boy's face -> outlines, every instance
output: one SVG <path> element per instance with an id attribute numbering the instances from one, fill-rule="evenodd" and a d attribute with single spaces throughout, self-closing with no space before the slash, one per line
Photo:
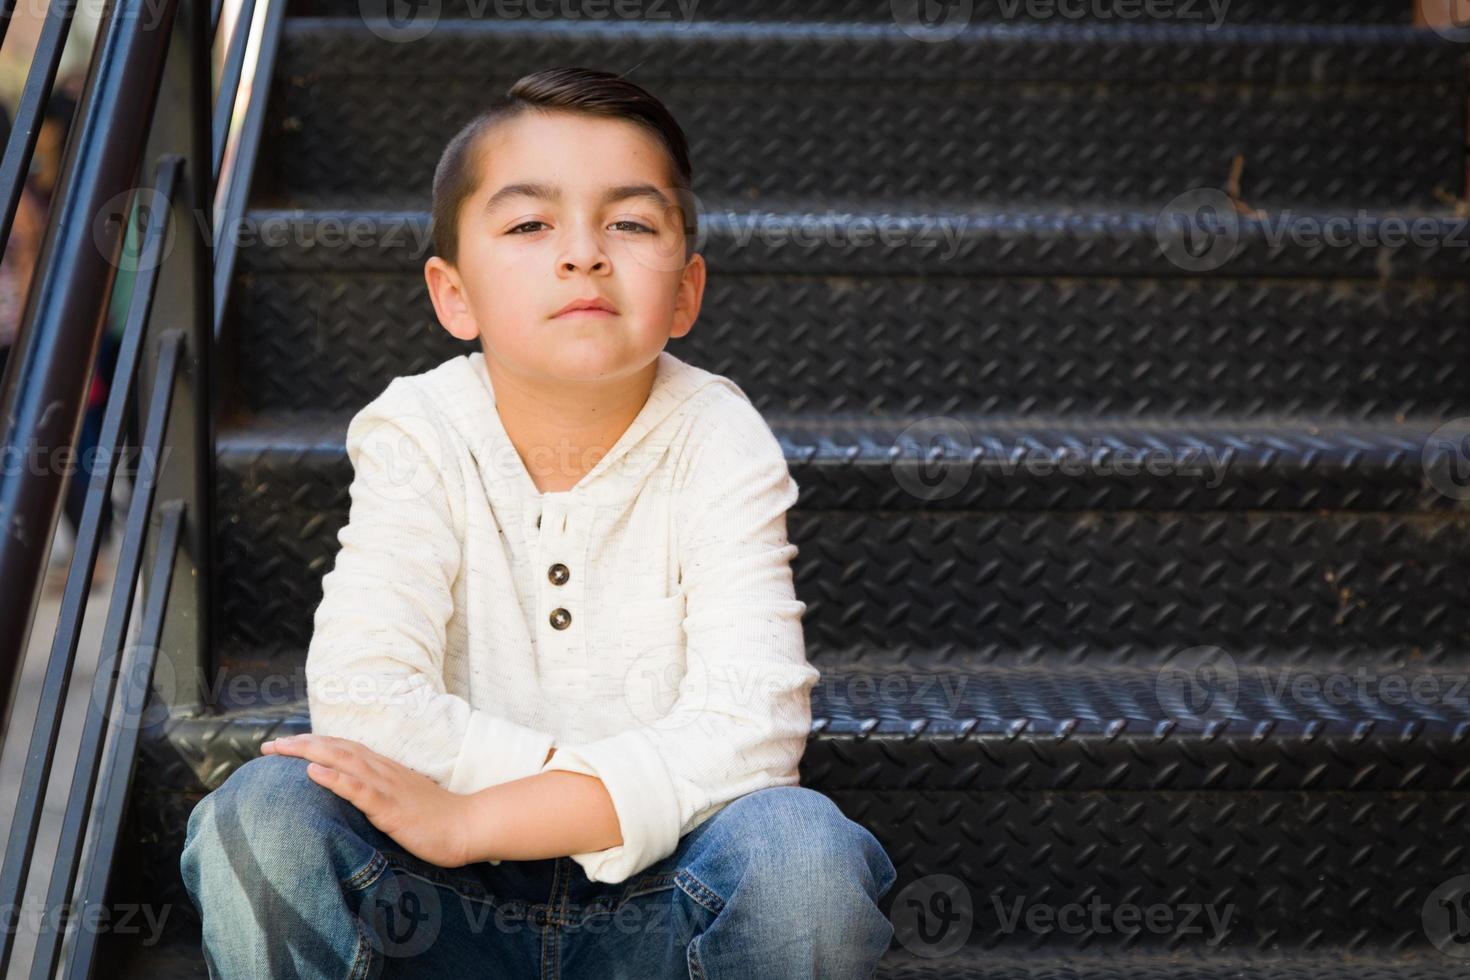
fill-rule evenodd
<path id="1" fill-rule="evenodd" d="M 425 264 L 426 281 L 440 321 L 451 334 L 466 341 L 480 337 L 487 356 L 501 368 L 529 381 L 600 382 L 634 375 L 655 360 L 669 338 L 687 335 L 697 316 L 705 280 L 703 258 L 696 254 L 684 265 L 684 238 L 676 205 L 690 201 L 674 196 L 667 154 L 655 137 L 631 122 L 570 114 L 529 112 L 496 127 L 481 140 L 481 181 L 458 215 L 459 260 L 456 268 L 435 255 Z M 606 300 L 616 312 L 557 315 L 571 301 L 593 298 Z M 663 198 L 641 194 L 608 201 L 605 196 L 612 188 L 645 185 Z M 538 185 L 556 197 L 505 189 L 521 184 Z"/>

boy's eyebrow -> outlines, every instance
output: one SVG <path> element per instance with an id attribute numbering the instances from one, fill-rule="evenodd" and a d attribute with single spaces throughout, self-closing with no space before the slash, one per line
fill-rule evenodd
<path id="1" fill-rule="evenodd" d="M 544 182 L 528 181 L 512 183 L 501 188 L 489 197 L 483 210 L 487 215 L 511 197 L 526 197 L 555 202 L 561 199 L 560 187 Z M 672 203 L 660 189 L 649 183 L 632 183 L 610 186 L 605 190 L 601 202 L 604 206 L 633 198 L 646 198 L 662 207 L 673 207 Z"/>

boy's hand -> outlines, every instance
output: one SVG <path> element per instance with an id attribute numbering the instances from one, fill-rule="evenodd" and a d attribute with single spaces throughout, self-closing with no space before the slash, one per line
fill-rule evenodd
<path id="1" fill-rule="evenodd" d="M 468 797 L 448 791 L 433 780 L 350 739 L 308 733 L 271 740 L 261 744 L 262 754 L 290 755 L 311 760 L 307 772 L 314 781 L 356 806 L 371 823 L 415 856 L 443 868 L 460 867 L 466 863 L 464 833 Z"/>

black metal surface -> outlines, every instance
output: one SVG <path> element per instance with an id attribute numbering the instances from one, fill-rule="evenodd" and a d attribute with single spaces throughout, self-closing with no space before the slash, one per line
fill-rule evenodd
<path id="1" fill-rule="evenodd" d="M 156 557 L 137 644 L 131 649 L 117 714 L 107 711 L 118 730 L 100 774 L 101 786 L 97 833 L 81 880 L 80 901 L 82 908 L 105 908 L 105 901 L 132 782 L 142 726 L 160 647 L 177 549 L 181 541 L 185 507 L 181 501 L 170 501 L 160 508 L 161 521 Z M 90 977 L 94 968 L 98 943 L 97 929 L 79 929 L 67 959 L 67 977 Z M 43 923 L 39 941 L 47 953 L 39 954 L 32 974 L 39 980 L 51 977 L 62 936 L 49 916 Z"/>
<path id="2" fill-rule="evenodd" d="M 640 3 L 613 4 L 603 0 L 501 0 L 443 0 L 400 18 L 411 26 L 418 17 L 483 17 L 525 22 L 540 22 L 555 19 L 632 23 L 723 21 L 893 24 L 897 11 L 906 12 L 903 0 L 699 0 L 650 0 Z M 1276 0 L 1233 0 L 1217 13 L 1205 3 L 1186 0 L 1170 4 L 1029 4 L 995 0 L 976 0 L 972 3 L 945 4 L 954 14 L 976 23 L 1023 23 L 1030 11 L 1064 26 L 1070 23 L 1152 21 L 1191 26 L 1208 23 L 1308 23 L 1408 24 L 1413 10 L 1395 0 L 1299 0 L 1287 4 Z M 383 18 L 387 5 L 364 4 L 356 0 L 291 0 L 290 13 L 294 16 L 342 16 Z M 943 23 L 950 11 L 934 19 Z"/>
<path id="3" fill-rule="evenodd" d="M 637 64 L 637 79 L 663 99 L 688 133 L 698 195 L 753 203 L 796 195 L 809 206 L 909 201 L 1124 202 L 1161 204 L 1194 187 L 1223 187 L 1235 156 L 1244 155 L 1243 194 L 1255 206 L 1435 207 L 1464 186 L 1465 50 L 1431 32 L 1384 28 L 1243 28 L 1188 32 L 1134 28 L 1007 28 L 935 45 L 915 40 L 897 28 L 860 31 L 814 26 L 703 25 L 691 28 L 563 22 L 443 22 L 423 37 L 403 44 L 354 18 L 289 21 L 271 99 L 269 132 L 277 148 L 257 174 L 256 204 L 426 207 L 435 163 L 446 139 L 518 76 L 551 64 L 573 64 L 619 72 Z"/>
<path id="4" fill-rule="evenodd" d="M 670 353 L 735 380 L 767 415 L 849 412 L 864 415 L 1015 415 L 1075 419 L 1080 426 L 1100 417 L 1369 419 L 1450 418 L 1470 412 L 1470 378 L 1460 367 L 1470 356 L 1470 266 L 1463 281 L 1416 281 L 1410 262 L 1392 282 L 1350 278 L 1165 277 L 1099 270 L 1098 277 L 1005 275 L 1005 258 L 979 276 L 938 263 L 925 275 L 732 271 L 713 255 L 699 320 L 688 336 L 669 341 Z M 253 270 L 238 281 L 237 315 L 251 326 L 250 341 L 239 349 L 232 402 L 240 412 L 357 411 L 398 375 L 421 373 L 480 346 L 454 339 L 438 324 L 419 268 L 373 271 L 337 251 L 340 260 L 308 270 L 279 255 L 275 269 Z M 1462 252 L 1470 254 L 1469 220 Z"/>
<path id="5" fill-rule="evenodd" d="M 799 488 L 799 511 L 1279 511 L 1432 512 L 1470 508 L 1470 491 L 1449 480 L 1455 424 L 1435 436 L 1435 419 L 1414 418 L 1398 423 L 1291 418 L 1186 420 L 1035 418 L 960 413 L 891 415 L 812 412 L 766 414 Z M 308 514 L 325 519 L 324 533 L 334 534 L 346 512 L 345 486 L 352 479 L 344 444 L 350 414 L 304 414 L 242 418 L 222 435 L 220 465 L 230 524 L 289 521 Z"/>
<path id="6" fill-rule="evenodd" d="M 894 648 L 967 650 L 973 662 L 1078 662 L 1103 656 L 1127 661 L 1144 651 L 1174 644 L 1212 643 L 1234 650 L 1356 649 L 1360 658 L 1411 646 L 1458 663 L 1470 648 L 1470 609 L 1461 599 L 1470 571 L 1470 517 L 1463 512 L 1321 511 L 1319 492 L 1341 480 L 1336 502 L 1350 500 L 1373 465 L 1335 453 L 1267 454 L 1222 492 L 1200 489 L 1200 504 L 1220 505 L 1230 489 L 1256 486 L 1236 498 L 1241 510 L 1047 510 L 1053 500 L 1039 495 L 1028 509 L 954 510 L 954 497 L 925 502 L 885 463 L 870 458 L 872 494 L 846 475 L 863 468 L 835 452 L 789 519 L 798 594 L 808 605 L 805 634 L 815 650 Z M 300 664 L 310 636 L 310 621 L 346 515 L 350 471 L 341 450 L 300 441 L 271 451 L 226 451 L 220 475 L 220 663 L 254 674 Z M 969 500 L 997 505 L 1021 491 L 1066 487 L 1070 478 L 1038 475 L 1020 482 L 975 469 L 967 474 Z M 1394 452 L 1401 503 L 1413 504 L 1428 495 L 1411 488 L 1424 474 L 1411 444 Z M 1100 475 L 1055 495 L 1086 504 L 1087 490 L 1113 483 L 1115 505 L 1129 503 L 1130 479 Z M 880 491 L 929 510 L 871 510 Z M 1166 483 L 1136 494 L 1158 507 L 1172 498 Z M 1298 511 L 1247 509 L 1263 502 Z M 809 469 L 792 468 L 800 484 Z M 1190 478 L 1174 483 L 1176 496 Z"/>
<path id="7" fill-rule="evenodd" d="M 226 182 L 219 220 L 214 226 L 213 307 L 212 327 L 215 339 L 223 340 L 225 313 L 242 236 L 233 231 L 241 225 L 254 179 L 265 124 L 267 99 L 262 95 L 250 98 L 244 112 L 231 174 Z M 252 92 L 256 91 L 274 75 L 278 50 L 285 18 L 285 3 L 271 2 L 267 7 L 255 61 Z M 249 25 L 241 21 L 236 30 L 247 30 Z"/>
<path id="8" fill-rule="evenodd" d="M 60 909 L 70 902 L 88 830 L 100 826 L 91 822 L 92 806 L 108 728 L 116 721 L 108 711 L 97 710 L 98 703 L 107 707 L 113 703 L 138 577 L 143 564 L 143 551 L 159 483 L 162 454 L 183 336 L 178 330 L 164 332 L 160 340 L 159 370 L 148 407 L 146 428 L 141 446 L 144 463 L 138 474 L 119 551 L 100 647 L 98 672 L 101 681 L 93 685 L 93 697 L 85 714 L 46 898 L 46 909 Z M 32 980 L 49 980 L 55 968 L 61 935 L 55 931 L 53 918 L 49 915 L 38 937 L 31 973 Z"/>
<path id="9" fill-rule="evenodd" d="M 954 875 L 969 892 L 975 911 L 973 944 L 998 956 L 1109 949 L 1116 955 L 1166 951 L 1214 956 L 1389 951 L 1435 956 L 1421 918 L 1425 899 L 1437 886 L 1465 871 L 1467 835 L 1464 750 L 1470 717 L 1462 706 L 1455 725 L 1408 731 L 1382 727 L 1310 731 L 1264 728 L 1229 736 L 1169 731 L 1151 733 L 972 731 L 959 735 L 928 730 L 905 736 L 837 731 L 853 717 L 821 717 L 802 766 L 802 782 L 825 793 L 878 836 L 901 873 L 882 904 L 887 915 L 910 883 L 938 874 Z M 268 707 L 231 718 L 174 719 L 149 733 L 145 769 L 154 777 L 140 802 L 135 830 L 161 856 L 148 878 L 150 895 L 178 892 L 176 860 L 184 818 L 202 793 L 276 734 L 307 729 L 300 705 Z M 1094 900 L 1110 906 L 1213 903 L 1233 911 L 1229 931 L 1208 945 L 1192 934 L 1120 936 L 1091 928 L 1063 935 L 1006 929 L 993 902 L 1054 905 Z M 158 778 L 179 778 L 183 786 L 163 787 Z M 202 771 L 209 784 L 188 786 Z M 983 672 L 969 672 L 976 684 L 988 679 Z"/>

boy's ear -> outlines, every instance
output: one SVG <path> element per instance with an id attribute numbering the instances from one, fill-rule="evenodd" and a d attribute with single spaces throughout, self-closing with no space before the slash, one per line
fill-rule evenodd
<path id="1" fill-rule="evenodd" d="M 464 294 L 457 270 L 440 256 L 432 256 L 427 261 L 424 269 L 428 293 L 440 323 L 451 335 L 461 340 L 471 341 L 479 338 L 479 330 Z"/>
<path id="2" fill-rule="evenodd" d="M 682 337 L 688 334 L 698 317 L 706 282 L 707 269 L 702 255 L 694 253 L 683 270 L 678 289 L 670 334 L 672 338 Z"/>

